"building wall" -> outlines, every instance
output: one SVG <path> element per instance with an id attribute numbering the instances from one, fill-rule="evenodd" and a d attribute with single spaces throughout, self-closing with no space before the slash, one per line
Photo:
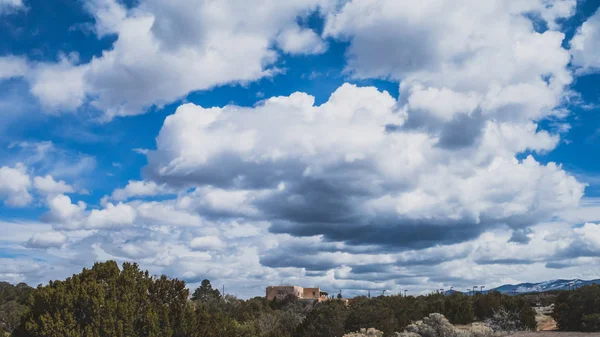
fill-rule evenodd
<path id="1" fill-rule="evenodd" d="M 293 295 L 299 298 L 303 298 L 304 294 L 304 288 L 297 286 L 270 286 L 266 288 L 266 297 L 268 300 L 272 300 L 276 298 L 279 299 L 283 299 L 289 295 Z"/>
<path id="2" fill-rule="evenodd" d="M 293 295 L 300 299 L 305 300 L 315 300 L 320 302 L 328 300 L 327 293 L 321 291 L 320 288 L 305 288 L 298 286 L 270 286 L 266 288 L 266 296 L 267 300 L 282 299 L 290 295 Z"/>
<path id="3" fill-rule="evenodd" d="M 319 299 L 320 297 L 320 289 L 318 288 L 303 288 L 304 292 L 303 293 L 303 298 L 308 299 Z"/>

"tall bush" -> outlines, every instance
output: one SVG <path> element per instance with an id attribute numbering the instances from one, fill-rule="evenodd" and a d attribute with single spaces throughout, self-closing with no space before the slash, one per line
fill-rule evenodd
<path id="1" fill-rule="evenodd" d="M 600 313 L 600 285 L 592 284 L 580 288 L 573 291 L 565 292 L 557 296 L 553 314 L 552 317 L 556 320 L 559 330 L 570 331 L 600 331 L 599 317 Z"/>

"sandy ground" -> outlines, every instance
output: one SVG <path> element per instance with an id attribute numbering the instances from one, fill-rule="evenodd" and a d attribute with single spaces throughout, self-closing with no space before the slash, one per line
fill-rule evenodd
<path id="1" fill-rule="evenodd" d="M 549 331 L 556 330 L 557 326 L 555 321 L 550 315 L 553 310 L 553 305 L 546 307 L 535 307 L 536 315 L 537 331 Z"/>
<path id="2" fill-rule="evenodd" d="M 552 317 L 544 315 L 539 315 L 541 316 L 536 316 L 537 327 L 537 331 L 550 331 L 557 330 L 557 325 L 555 321 Z"/>

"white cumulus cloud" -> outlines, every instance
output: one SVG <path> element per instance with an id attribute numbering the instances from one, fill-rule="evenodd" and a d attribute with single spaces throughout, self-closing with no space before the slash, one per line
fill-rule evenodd
<path id="1" fill-rule="evenodd" d="M 537 13 L 553 27 L 556 19 L 572 15 L 576 2 L 560 0 L 547 1 L 537 0 L 515 1 L 494 0 L 422 1 L 417 3 L 391 0 L 373 1 L 354 0 L 346 2 L 339 10 L 328 14 L 324 36 L 349 40 L 350 45 L 347 51 L 347 71 L 357 78 L 381 78 L 401 80 L 401 102 L 404 108 L 411 113 L 410 127 L 438 128 L 442 125 L 461 123 L 469 131 L 462 137 L 474 137 L 483 124 L 477 122 L 480 118 L 504 121 L 540 119 L 557 113 L 553 110 L 565 97 L 565 87 L 571 83 L 572 77 L 568 68 L 569 52 L 561 46 L 564 33 L 551 29 L 543 33 L 536 32 L 532 22 L 525 14 Z M 432 125 L 432 121 L 438 121 L 438 125 Z M 465 126 L 470 121 L 472 126 Z"/>
<path id="2" fill-rule="evenodd" d="M 231 83 L 246 83 L 276 74 L 280 53 L 299 55 L 326 53 L 329 43 L 346 42 L 346 74 L 353 79 L 385 79 L 398 82 L 399 98 L 372 87 L 343 84 L 320 106 L 309 93 L 297 92 L 284 96 L 267 98 L 252 107 L 182 104 L 165 119 L 153 149 L 135 149 L 149 160 L 140 180 L 131 180 L 102 199 L 99 206 L 67 196 L 80 183 L 71 180 L 95 169 L 95 158 L 57 149 L 52 143 L 14 143 L 10 148 L 24 151 L 0 169 L 0 198 L 7 206 L 31 205 L 35 194 L 45 197 L 44 224 L 1 223 L 4 229 L 21 230 L 19 235 L 0 241 L 0 250 L 26 255 L 3 263 L 0 279 L 39 281 L 46 273 L 63 277 L 100 259 L 135 260 L 154 274 L 164 273 L 185 279 L 192 287 L 206 277 L 246 297 L 263 293 L 265 284 L 312 284 L 327 289 L 347 289 L 357 294 L 376 289 L 418 292 L 452 286 L 493 285 L 554 278 L 557 268 L 580 277 L 598 277 L 600 248 L 597 203 L 583 199 L 585 186 L 559 164 L 538 159 L 558 145 L 564 133 L 539 127 L 547 117 L 562 123 L 573 74 L 570 62 L 582 72 L 595 68 L 596 13 L 578 30 L 569 49 L 564 49 L 561 22 L 575 13 L 576 0 L 473 0 L 408 2 L 391 0 L 191 1 L 141 0 L 131 9 L 114 0 L 91 0 L 84 5 L 95 18 L 94 32 L 98 37 L 113 36 L 115 44 L 84 64 L 73 54 L 62 56 L 57 63 L 39 63 L 12 56 L 0 56 L 0 80 L 23 77 L 48 113 L 74 111 L 88 105 L 100 109 L 106 121 L 113 117 L 140 114 L 183 97 L 189 92 Z M 301 24 L 318 9 L 325 17 L 322 36 Z M 532 18 L 545 21 L 549 30 L 537 32 Z"/>
<path id="3" fill-rule="evenodd" d="M 155 182 L 151 181 L 136 181 L 130 180 L 124 188 L 120 188 L 113 191 L 111 198 L 118 201 L 123 201 L 133 197 L 138 197 L 155 196 L 166 191 L 163 186 L 158 186 Z"/>
<path id="4" fill-rule="evenodd" d="M 197 237 L 193 239 L 190 243 L 190 248 L 197 250 L 219 250 L 224 249 L 225 245 L 218 236 L 206 236 L 204 237 Z"/>
<path id="5" fill-rule="evenodd" d="M 0 166 L 0 200 L 3 200 L 5 205 L 9 206 L 20 207 L 26 206 L 32 202 L 33 198 L 29 191 L 31 184 L 31 180 L 28 174 L 25 165 L 18 163 L 14 167 Z"/>
<path id="6" fill-rule="evenodd" d="M 199 194 L 198 209 L 209 210 L 216 216 L 243 216 L 273 221 L 272 231 L 302 236 L 320 234 L 329 239 L 361 244 L 424 247 L 466 240 L 501 225 L 519 228 L 538 223 L 564 208 L 577 207 L 585 186 L 553 162 L 543 166 L 531 156 L 519 161 L 515 155 L 527 150 L 545 152 L 555 147 L 559 138 L 539 130 L 533 122 L 482 120 L 482 135 L 472 146 L 456 150 L 444 148 L 441 136 L 430 130 L 403 129 L 412 112 L 399 109 L 396 101 L 388 94 L 371 87 L 360 88 L 345 83 L 325 103 L 315 107 L 313 97 L 303 93 L 295 93 L 287 97 L 274 97 L 253 108 L 230 106 L 219 108 L 205 108 L 192 104 L 181 105 L 174 115 L 167 117 L 157 139 L 157 150 L 149 152 L 148 176 L 162 184 L 173 186 L 212 186 L 212 190 Z M 357 234 L 366 223 L 373 229 L 368 233 Z M 215 203 L 210 195 L 221 189 Z M 445 235 L 433 234 L 441 230 Z"/>
<path id="7" fill-rule="evenodd" d="M 58 232 L 54 232 L 36 233 L 27 241 L 26 246 L 33 248 L 59 248 L 66 243 L 68 238 L 65 234 Z"/>
<path id="8" fill-rule="evenodd" d="M 185 0 L 169 1 L 143 0 L 134 9 L 127 9 L 115 0 L 92 0 L 85 5 L 95 19 L 95 32 L 99 37 L 115 33 L 117 39 L 111 49 L 87 63 L 78 64 L 72 57 L 63 57 L 59 63 L 32 63 L 25 70 L 26 60 L 12 57 L 0 59 L 1 64 L 6 64 L 8 68 L 0 73 L 0 78 L 23 76 L 30 82 L 32 92 L 41 102 L 47 112 L 55 113 L 75 110 L 87 101 L 104 113 L 104 121 L 119 116 L 143 114 L 153 105 L 160 106 L 183 97 L 191 91 L 202 90 L 229 83 L 244 83 L 277 74 L 279 70 L 274 65 L 279 55 L 274 47 L 275 41 L 284 52 L 295 54 L 321 53 L 327 48 L 321 37 L 308 28 L 300 28 L 295 20 L 300 16 L 306 16 L 328 2 L 324 0 L 260 1 L 259 3 L 236 0 L 213 2 L 200 2 Z"/>
<path id="9" fill-rule="evenodd" d="M 573 56 L 573 62 L 576 66 L 581 67 L 579 71 L 583 72 L 600 71 L 600 10 L 599 10 L 580 26 L 570 43 L 572 45 L 570 50 Z"/>
<path id="10" fill-rule="evenodd" d="M 61 180 L 55 181 L 53 177 L 49 175 L 43 176 L 45 177 L 39 176 L 34 178 L 33 183 L 34 187 L 41 193 L 47 195 L 63 194 L 67 193 L 71 193 L 76 192 L 74 188 L 65 182 Z"/>
<path id="11" fill-rule="evenodd" d="M 29 70 L 27 63 L 25 60 L 19 57 L 11 56 L 4 56 L 0 58 L 0 80 L 13 78 L 25 76 Z"/>

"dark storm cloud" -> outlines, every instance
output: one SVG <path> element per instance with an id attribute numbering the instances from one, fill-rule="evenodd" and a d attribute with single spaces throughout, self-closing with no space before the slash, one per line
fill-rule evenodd
<path id="1" fill-rule="evenodd" d="M 370 264 L 366 265 L 356 265 L 351 267 L 352 269 L 352 273 L 355 274 L 360 274 L 379 273 L 383 273 L 388 271 L 395 265 L 391 264 Z"/>
<path id="2" fill-rule="evenodd" d="M 416 279 L 414 275 L 402 273 L 390 272 L 382 273 L 381 271 L 376 273 L 366 273 L 358 274 L 350 273 L 346 275 L 336 275 L 336 279 L 347 280 L 369 281 L 374 282 L 382 282 L 392 280 L 396 283 L 399 284 L 411 285 L 416 284 L 423 280 Z"/>
<path id="3" fill-rule="evenodd" d="M 582 242 L 576 240 L 564 249 L 560 250 L 554 255 L 553 259 L 571 259 L 581 257 L 596 257 L 600 255 L 600 251 L 597 247 L 593 247 L 589 245 Z"/>
<path id="4" fill-rule="evenodd" d="M 428 248 L 437 245 L 446 245 L 475 239 L 488 228 L 484 226 L 466 222 L 462 223 L 445 219 L 433 220 L 392 218 L 378 220 L 374 219 L 363 223 L 325 223 L 277 221 L 272 224 L 270 231 L 274 233 L 287 233 L 296 236 L 305 236 L 324 235 L 326 240 L 335 241 L 342 241 L 350 245 L 359 245 L 363 244 L 380 245 L 400 250 Z"/>
<path id="5" fill-rule="evenodd" d="M 481 135 L 485 121 L 485 119 L 481 117 L 481 113 L 479 112 L 473 115 L 465 114 L 457 114 L 451 122 L 444 124 L 441 130 L 439 139 L 438 146 L 445 149 L 458 149 L 471 146 L 474 144 Z"/>
<path id="6" fill-rule="evenodd" d="M 476 264 L 487 265 L 495 264 L 518 265 L 525 265 L 532 264 L 536 262 L 535 260 L 515 258 L 490 258 L 488 257 L 484 258 L 475 259 Z"/>
<path id="7" fill-rule="evenodd" d="M 511 237 L 508 242 L 512 242 L 521 244 L 525 244 L 529 243 L 532 239 L 528 236 L 534 232 L 529 228 L 526 228 L 524 229 L 518 229 L 514 231 L 513 232 Z"/>
<path id="8" fill-rule="evenodd" d="M 185 174 L 175 174 L 159 175 L 160 170 L 146 171 L 156 180 L 182 186 L 190 181 L 222 188 L 273 188 L 283 181 L 287 182 L 284 190 L 271 196 L 254 199 L 253 204 L 261 213 L 258 217 L 272 222 L 271 233 L 285 233 L 301 237 L 322 235 L 326 241 L 341 242 L 356 246 L 367 245 L 384 246 L 380 249 L 400 250 L 418 249 L 461 242 L 476 238 L 487 229 L 485 224 L 477 224 L 472 220 L 426 219 L 406 219 L 393 215 L 366 213 L 362 205 L 365 201 L 383 194 L 388 190 L 400 191 L 408 186 L 383 186 L 378 183 L 368 162 L 345 163 L 331 169 L 332 173 L 326 178 L 318 179 L 301 175 L 304 168 L 291 162 L 283 163 L 248 163 L 233 155 L 222 155 L 200 169 L 190 171 Z M 201 209 L 203 216 L 210 218 L 235 218 L 241 216 L 232 211 Z M 152 164 L 154 160 L 150 154 L 149 159 Z"/>
<path id="9" fill-rule="evenodd" d="M 415 277 L 395 278 L 391 278 L 394 279 L 394 283 L 398 285 L 405 285 L 403 286 L 410 285 L 419 285 L 423 284 L 425 278 L 424 278 L 420 276 L 415 276 Z"/>
<path id="10" fill-rule="evenodd" d="M 424 29 L 405 28 L 405 32 L 411 32 L 405 35 L 402 28 L 392 29 L 387 29 L 386 23 L 382 23 L 353 37 L 352 42 L 349 46 L 346 53 L 348 60 L 348 70 L 353 70 L 353 74 L 358 77 L 381 77 L 388 78 L 392 74 L 404 73 L 432 67 L 439 61 L 439 55 L 429 46 L 433 45 L 433 36 L 431 31 Z M 373 52 L 373 50 L 381 50 L 382 45 L 386 46 L 386 52 Z"/>
<path id="11" fill-rule="evenodd" d="M 394 261 L 383 263 L 369 263 L 349 261 L 347 256 L 342 253 L 379 255 L 387 253 L 385 249 L 379 251 L 371 249 L 367 252 L 360 251 L 361 246 L 343 246 L 338 243 L 324 242 L 317 240 L 303 240 L 284 242 L 276 247 L 266 251 L 260 261 L 264 265 L 271 267 L 287 267 L 304 268 L 311 271 L 319 271 L 346 266 L 351 268 L 350 273 L 354 275 L 356 279 L 363 279 L 362 274 L 368 279 L 379 279 L 375 274 L 388 274 L 393 273 L 396 278 L 414 277 L 412 270 L 425 269 L 449 261 L 467 257 L 471 250 L 468 246 L 451 249 L 432 248 L 419 250 L 406 251 L 388 256 Z M 405 272 L 410 267 L 410 273 Z M 335 252 L 339 254 L 330 254 Z"/>
<path id="12" fill-rule="evenodd" d="M 326 271 L 312 271 L 308 270 L 305 272 L 305 276 L 310 277 L 321 277 L 326 275 Z"/>
<path id="13" fill-rule="evenodd" d="M 411 267 L 410 270 L 415 271 L 421 269 L 430 269 L 430 267 L 441 263 L 466 257 L 469 253 L 469 250 L 457 251 L 453 249 L 453 254 L 447 255 L 447 251 L 441 252 L 429 252 L 425 250 L 418 250 L 416 251 L 412 251 L 409 256 L 399 256 L 395 263 L 388 263 L 378 264 L 378 263 L 363 265 L 350 265 L 353 274 L 387 273 L 399 267 Z M 411 273 L 409 274 L 405 274 L 405 277 L 410 277 L 415 276 Z"/>
<path id="14" fill-rule="evenodd" d="M 485 285 L 485 279 L 478 277 L 472 278 L 456 277 L 445 274 L 440 272 L 439 275 L 432 276 L 428 277 L 428 282 L 433 283 L 439 283 L 444 285 L 445 290 L 449 290 L 452 286 L 454 291 L 467 292 L 467 289 L 472 289 L 473 286 L 478 286 Z M 439 289 L 435 289 L 432 291 L 436 291 Z"/>
<path id="15" fill-rule="evenodd" d="M 545 267 L 547 268 L 554 269 L 562 269 L 567 268 L 572 266 L 573 265 L 565 262 L 560 262 L 554 261 L 556 262 L 550 262 L 546 263 Z"/>
<path id="16" fill-rule="evenodd" d="M 433 115 L 430 111 L 419 109 L 413 109 L 409 110 L 407 119 L 403 126 L 391 124 L 386 125 L 385 131 L 389 133 L 408 131 L 414 131 L 426 132 L 439 138 L 437 146 L 449 150 L 459 150 L 473 145 L 481 136 L 486 120 L 482 115 L 480 108 L 473 111 L 467 111 L 454 114 L 453 118 L 449 121 L 443 121 L 437 116 Z"/>
<path id="17" fill-rule="evenodd" d="M 297 177 L 301 175 L 305 167 L 296 162 L 290 161 L 279 161 L 275 162 L 265 161 L 245 161 L 236 153 L 222 153 L 217 155 L 201 167 L 195 167 L 189 170 L 175 169 L 170 170 L 164 165 L 163 158 L 155 151 L 150 151 L 147 156 L 148 164 L 143 170 L 143 176 L 158 183 L 166 183 L 173 187 L 183 187 L 209 185 L 221 188 L 263 189 L 276 187 L 279 183 L 292 177 Z"/>
<path id="18" fill-rule="evenodd" d="M 364 197 L 369 193 L 357 183 L 348 182 L 341 179 L 330 180 L 303 178 L 293 184 L 285 191 L 285 195 L 260 201 L 256 205 L 273 219 L 280 219 L 284 221 L 303 223 L 327 223 L 343 225 L 345 223 L 356 223 L 362 216 L 359 209 L 354 204 L 353 199 Z"/>
<path id="19" fill-rule="evenodd" d="M 468 256 L 470 252 L 469 250 L 455 250 L 450 254 L 438 253 L 428 254 L 421 251 L 417 251 L 409 257 L 404 257 L 397 260 L 396 265 L 399 266 L 432 266 L 440 264 L 449 261 L 464 258 Z"/>
<path id="20" fill-rule="evenodd" d="M 326 257 L 321 256 L 309 255 L 286 254 L 285 252 L 272 252 L 266 255 L 265 255 L 260 258 L 260 263 L 265 266 L 273 268 L 293 267 L 302 268 L 313 271 L 324 271 L 338 267 L 341 265 Z"/>

